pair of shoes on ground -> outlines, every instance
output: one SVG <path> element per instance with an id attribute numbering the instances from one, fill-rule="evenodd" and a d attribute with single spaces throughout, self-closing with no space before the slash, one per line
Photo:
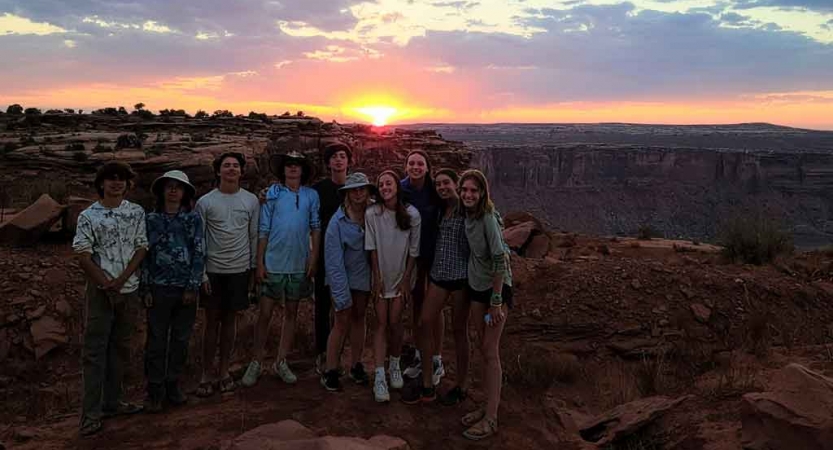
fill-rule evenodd
<path id="1" fill-rule="evenodd" d="M 180 406 L 187 403 L 187 397 L 182 391 L 177 382 L 169 382 L 164 385 L 152 384 L 148 386 L 148 395 L 144 403 L 144 411 L 148 413 L 158 413 L 164 410 L 164 401 L 173 406 Z"/>
<path id="2" fill-rule="evenodd" d="M 420 358 L 414 358 L 413 362 L 403 373 L 405 377 L 413 379 L 420 377 L 422 373 L 421 360 Z M 444 367 L 441 360 L 439 361 L 435 360 L 433 363 L 433 368 L 432 381 L 434 386 L 438 386 L 445 375 Z"/>
<path id="3" fill-rule="evenodd" d="M 294 384 L 298 381 L 296 375 L 292 372 L 287 363 L 286 358 L 280 361 L 276 361 L 272 366 L 273 373 L 283 381 L 288 384 Z M 246 387 L 250 387 L 256 384 L 262 373 L 262 364 L 258 361 L 251 361 L 241 380 L 241 384 Z"/>
<path id="4" fill-rule="evenodd" d="M 201 398 L 206 398 L 212 396 L 217 391 L 224 393 L 232 392 L 238 387 L 231 375 L 229 375 L 218 381 L 214 381 L 204 380 L 200 382 L 196 391 L 196 395 Z"/>
<path id="5" fill-rule="evenodd" d="M 320 382 L 323 387 L 329 391 L 339 391 L 343 388 L 340 381 L 341 373 L 340 369 L 333 369 L 323 373 Z M 369 381 L 369 377 L 364 369 L 363 363 L 359 362 L 354 365 L 350 370 L 349 377 L 358 385 L 366 385 Z"/>

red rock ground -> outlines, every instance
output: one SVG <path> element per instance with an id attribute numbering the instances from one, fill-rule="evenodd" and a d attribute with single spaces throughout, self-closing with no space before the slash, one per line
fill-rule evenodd
<path id="1" fill-rule="evenodd" d="M 505 382 L 498 437 L 476 444 L 462 439 L 459 418 L 475 404 L 470 400 L 460 407 L 405 406 L 395 393 L 391 405 L 374 404 L 369 389 L 348 385 L 342 394 L 325 393 L 314 374 L 310 308 L 303 309 L 297 349 L 290 359 L 301 380 L 292 388 L 266 376 L 256 387 L 205 400 L 192 399 L 190 405 L 158 415 L 140 415 L 107 421 L 103 432 L 87 440 L 77 437 L 80 378 L 80 338 L 83 306 L 81 274 L 66 243 L 44 243 L 28 249 L 0 249 L 0 370 L 0 442 L 22 448 L 219 448 L 244 431 L 265 424 L 291 418 L 320 433 L 366 437 L 384 433 L 405 439 L 413 449 L 511 448 L 516 449 L 580 449 L 583 445 L 574 425 L 627 401 L 656 394 L 672 397 L 691 394 L 691 398 L 616 449 L 739 449 L 740 394 L 760 389 L 773 371 L 794 360 L 827 374 L 833 373 L 833 348 L 829 324 L 833 322 L 833 257 L 820 253 L 795 256 L 764 268 L 727 264 L 709 247 L 685 242 L 620 240 L 553 234 L 550 253 L 544 259 L 512 259 L 517 281 L 516 308 L 511 312 L 502 347 Z M 31 325 L 45 317 L 56 318 L 68 340 L 36 361 L 34 352 L 45 344 L 32 336 Z M 234 355 L 238 372 L 248 357 L 255 314 L 251 310 L 241 320 Z M 143 329 L 136 333 L 128 396 L 141 401 Z M 198 362 L 200 327 L 198 323 L 188 367 L 191 382 Z M 474 353 L 475 401 L 484 400 L 479 390 L 480 355 Z M 444 360 L 453 369 L 453 345 L 448 332 Z M 276 346 L 280 320 L 275 316 L 271 346 Z"/>

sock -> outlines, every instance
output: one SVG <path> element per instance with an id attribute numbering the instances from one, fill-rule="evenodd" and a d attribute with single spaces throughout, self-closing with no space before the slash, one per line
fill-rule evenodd
<path id="1" fill-rule="evenodd" d="M 400 364 L 400 357 L 398 357 L 390 356 L 390 368 L 393 369 L 394 367 L 398 369 L 400 367 L 399 362 Z"/>
<path id="2" fill-rule="evenodd" d="M 421 360 L 421 357 L 419 349 L 415 350 L 415 360 Z"/>

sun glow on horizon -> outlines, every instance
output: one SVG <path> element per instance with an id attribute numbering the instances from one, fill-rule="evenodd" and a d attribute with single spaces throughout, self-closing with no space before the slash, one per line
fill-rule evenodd
<path id="1" fill-rule="evenodd" d="M 397 108 L 386 106 L 369 106 L 365 107 L 355 108 L 355 111 L 370 118 L 373 125 L 379 127 L 387 125 L 392 117 L 397 113 Z"/>

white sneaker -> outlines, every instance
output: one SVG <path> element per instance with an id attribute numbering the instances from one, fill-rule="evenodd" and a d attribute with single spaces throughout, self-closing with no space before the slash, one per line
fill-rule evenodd
<path id="1" fill-rule="evenodd" d="M 400 389 L 404 386 L 404 382 L 401 370 L 398 363 L 391 363 L 389 369 L 390 381 L 390 385 L 391 389 Z"/>
<path id="2" fill-rule="evenodd" d="M 375 399 L 375 401 L 381 403 L 390 401 L 390 395 L 388 389 L 387 383 L 383 374 L 381 377 L 377 372 L 374 382 L 374 386 L 373 390 Z"/>
<path id="3" fill-rule="evenodd" d="M 293 384 L 297 382 L 297 377 L 293 374 L 288 365 L 285 359 L 278 363 L 277 361 L 273 364 L 272 368 L 276 376 L 282 379 L 285 383 L 289 384 Z"/>
<path id="4" fill-rule="evenodd" d="M 434 368 L 432 376 L 433 385 L 436 386 L 440 385 L 441 380 L 445 375 L 444 367 L 441 361 L 433 363 Z"/>
<path id="5" fill-rule="evenodd" d="M 247 368 L 247 369 L 241 380 L 242 385 L 248 387 L 254 386 L 257 382 L 262 372 L 261 365 L 258 361 L 251 361 Z"/>
<path id="6" fill-rule="evenodd" d="M 407 377 L 411 379 L 418 378 L 421 374 L 422 371 L 421 366 L 421 358 L 415 358 L 412 363 L 409 367 L 405 369 L 404 374 Z"/>

